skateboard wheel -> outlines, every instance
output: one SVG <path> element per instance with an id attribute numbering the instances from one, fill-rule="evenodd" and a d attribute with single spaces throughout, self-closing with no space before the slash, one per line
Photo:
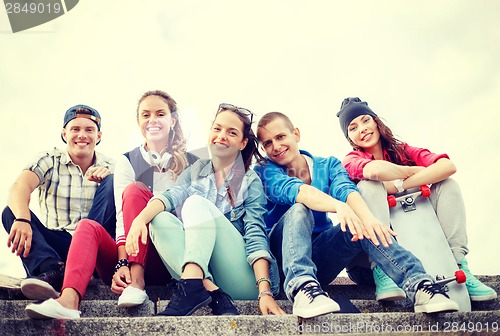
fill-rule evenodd
<path id="1" fill-rule="evenodd" d="M 396 200 L 395 196 L 393 195 L 389 195 L 387 198 L 388 204 L 390 208 L 395 207 L 397 203 Z"/>
<path id="2" fill-rule="evenodd" d="M 422 197 L 426 198 L 430 196 L 431 194 L 430 188 L 426 185 L 424 185 L 420 187 L 421 195 Z"/>
<path id="3" fill-rule="evenodd" d="M 459 270 L 455 272 L 455 275 L 457 283 L 462 283 L 466 282 L 466 275 L 464 271 L 463 270 Z"/>

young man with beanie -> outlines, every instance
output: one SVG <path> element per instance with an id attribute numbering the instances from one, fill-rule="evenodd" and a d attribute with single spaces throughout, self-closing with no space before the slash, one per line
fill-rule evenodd
<path id="1" fill-rule="evenodd" d="M 432 277 L 426 273 L 418 259 L 399 245 L 393 238 L 393 231 L 381 223 L 370 211 L 339 160 L 335 157 L 321 158 L 299 149 L 300 133 L 287 116 L 278 112 L 272 112 L 263 116 L 258 123 L 257 136 L 267 155 L 267 163 L 261 166 L 257 164 L 254 168 L 262 181 L 268 201 L 266 223 L 270 230 L 270 246 L 284 272 L 284 289 L 287 296 L 293 303 L 293 313 L 304 318 L 308 318 L 338 311 L 340 306 L 320 288 L 330 283 L 351 262 L 364 250 L 401 287 L 412 301 L 416 312 L 457 311 L 459 306 L 449 298 L 440 286 L 433 284 Z M 341 225 L 333 225 L 327 213 L 336 213 Z"/>
<path id="2" fill-rule="evenodd" d="M 471 273 L 465 256 L 468 254 L 465 206 L 458 183 L 450 177 L 456 172 L 456 168 L 447 154 L 436 154 L 427 149 L 411 146 L 395 138 L 390 128 L 369 108 L 367 103 L 356 97 L 350 97 L 343 100 L 340 111 L 337 113 L 342 131 L 354 149 L 347 155 L 342 162 L 351 178 L 357 185 L 363 197 L 373 213 L 388 227 L 390 226 L 390 215 L 386 194 L 392 194 L 423 185 L 431 185 L 431 195 L 429 199 L 437 215 L 457 264 L 467 275 L 466 285 L 471 301 L 483 301 L 496 299 L 497 295 L 494 289 L 484 284 Z M 397 286 L 376 266 L 373 273 L 377 287 L 377 297 L 390 293 L 397 293 Z"/>
<path id="3" fill-rule="evenodd" d="M 21 282 L 21 289 L 24 295 L 30 299 L 43 300 L 50 298 L 57 298 L 63 281 L 64 265 L 76 224 L 81 218 L 91 218 L 102 224 L 110 234 L 114 235 L 116 218 L 113 193 L 113 183 L 112 178 L 113 160 L 95 151 L 95 146 L 101 141 L 101 116 L 94 108 L 84 105 L 75 105 L 65 112 L 61 138 L 67 145 L 66 150 L 62 151 L 56 148 L 39 153 L 23 170 L 10 189 L 7 205 L 2 214 L 3 226 L 9 235 L 7 245 L 13 253 L 20 257 L 28 277 Z M 38 192 L 41 218 L 39 219 L 29 208 L 31 196 L 36 188 Z"/>

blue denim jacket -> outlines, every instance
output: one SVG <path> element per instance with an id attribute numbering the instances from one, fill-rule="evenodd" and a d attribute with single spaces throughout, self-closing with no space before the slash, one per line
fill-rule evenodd
<path id="1" fill-rule="evenodd" d="M 262 166 L 256 165 L 254 169 L 262 181 L 268 201 L 267 208 L 269 212 L 265 219 L 269 231 L 274 226 L 291 206 L 295 204 L 299 189 L 305 182 L 296 177 L 290 177 L 287 173 L 286 168 L 278 165 L 268 160 L 266 164 Z M 311 186 L 316 188 L 345 203 L 349 194 L 354 191 L 358 191 L 357 187 L 350 179 L 340 160 L 333 156 L 326 158 L 312 156 L 311 154 L 304 150 L 300 150 L 300 154 L 310 156 L 313 161 L 313 166 L 311 174 Z M 320 232 L 330 227 L 332 223 L 326 212 L 313 211 L 315 225 L 313 231 Z"/>
<path id="2" fill-rule="evenodd" d="M 279 294 L 279 275 L 276 262 L 270 251 L 264 218 L 266 212 L 266 199 L 262 184 L 256 173 L 252 169 L 245 172 L 235 199 L 233 208 L 228 200 L 226 184 L 236 177 L 233 169 L 229 174 L 226 183 L 217 190 L 213 166 L 211 160 L 198 160 L 186 169 L 178 177 L 175 186 L 169 188 L 161 195 L 154 197 L 161 200 L 165 205 L 166 209 L 175 209 L 177 215 L 180 219 L 181 209 L 184 202 L 190 195 L 199 195 L 213 202 L 217 207 L 241 234 L 245 242 L 247 262 L 252 266 L 255 261 L 261 258 L 268 260 L 270 264 L 270 276 L 273 294 Z"/>

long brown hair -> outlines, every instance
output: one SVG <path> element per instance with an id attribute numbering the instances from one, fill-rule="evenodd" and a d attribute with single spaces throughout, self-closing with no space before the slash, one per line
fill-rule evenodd
<path id="1" fill-rule="evenodd" d="M 159 90 L 152 90 L 144 93 L 138 101 L 137 110 L 137 120 L 139 117 L 139 106 L 143 100 L 150 96 L 158 96 L 168 105 L 171 114 L 171 118 L 175 119 L 176 121 L 173 127 L 170 131 L 167 147 L 167 151 L 173 156 L 167 169 L 172 173 L 174 181 L 176 180 L 177 176 L 187 168 L 189 164 L 186 155 L 186 143 L 180 123 L 176 102 L 170 95 L 163 91 Z"/>
<path id="2" fill-rule="evenodd" d="M 393 134 L 392 130 L 378 117 L 372 117 L 377 125 L 380 134 L 380 138 L 383 150 L 387 152 L 390 158 L 391 162 L 400 165 L 415 166 L 416 164 L 404 149 L 405 145 L 402 141 L 396 138 Z M 362 151 L 365 152 L 363 148 L 354 144 L 350 138 L 348 138 L 349 142 L 354 150 Z"/>
<path id="3" fill-rule="evenodd" d="M 224 108 L 219 108 L 215 116 L 224 111 L 229 111 L 235 113 L 242 122 L 243 124 L 243 140 L 248 139 L 247 145 L 245 147 L 241 152 L 243 160 L 245 172 L 249 170 L 254 158 L 258 164 L 259 163 L 265 161 L 264 157 L 261 154 L 258 149 L 258 140 L 252 129 L 253 117 L 252 112 L 246 109 L 235 106 L 228 104 L 224 104 Z M 251 115 L 246 114 L 241 111 L 243 110 L 248 111 Z"/>
<path id="4" fill-rule="evenodd" d="M 254 159 L 259 163 L 265 160 L 258 149 L 258 140 L 252 129 L 253 116 L 252 111 L 229 104 L 221 104 L 216 114 L 216 116 L 223 111 L 229 111 L 235 113 L 242 122 L 243 124 L 243 140 L 248 139 L 246 146 L 241 152 L 241 156 L 239 155 L 236 160 L 233 167 L 233 178 L 229 181 L 226 189 L 230 204 L 234 208 L 236 197 L 241 187 L 242 181 L 245 174 L 249 169 Z M 244 113 L 244 111 L 250 113 L 248 114 Z"/>

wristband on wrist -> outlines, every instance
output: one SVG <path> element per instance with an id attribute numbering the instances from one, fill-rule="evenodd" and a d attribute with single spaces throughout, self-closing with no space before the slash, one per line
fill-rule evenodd
<path id="1" fill-rule="evenodd" d="M 27 219 L 21 218 L 15 218 L 14 221 L 17 221 L 27 223 L 31 225 L 31 221 Z"/>
<path id="2" fill-rule="evenodd" d="M 261 291 L 263 292 L 259 292 L 258 296 L 258 300 L 260 300 L 261 297 L 265 295 L 269 295 L 269 296 L 273 297 L 273 295 L 271 291 Z"/>
<path id="3" fill-rule="evenodd" d="M 118 270 L 118 269 L 124 266 L 129 266 L 129 263 L 127 259 L 120 259 L 116 265 L 115 268 L 115 274 Z"/>
<path id="4" fill-rule="evenodd" d="M 396 188 L 398 192 L 402 192 L 406 189 L 403 188 L 403 182 L 405 182 L 401 179 L 397 179 L 392 181 L 393 184 Z"/>
<path id="5" fill-rule="evenodd" d="M 263 277 L 259 278 L 256 282 L 256 287 L 258 288 L 261 282 L 265 281 L 269 283 L 270 287 L 271 285 L 271 280 L 269 278 L 265 277 Z"/>

